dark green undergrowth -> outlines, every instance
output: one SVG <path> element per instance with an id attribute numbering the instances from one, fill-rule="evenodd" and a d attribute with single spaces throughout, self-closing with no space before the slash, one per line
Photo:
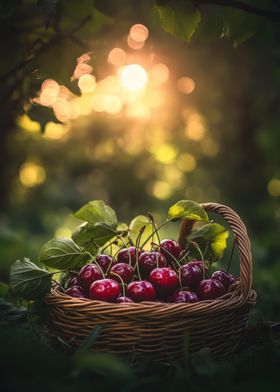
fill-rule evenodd
<path id="1" fill-rule="evenodd" d="M 238 353 L 226 360 L 220 361 L 213 359 L 208 349 L 204 349 L 194 355 L 186 355 L 184 360 L 162 365 L 151 362 L 148 358 L 139 358 L 137 366 L 109 354 L 93 353 L 89 351 L 87 341 L 76 352 L 69 354 L 57 340 L 49 340 L 46 336 L 45 326 L 37 310 L 42 308 L 37 304 L 33 304 L 28 311 L 18 303 L 16 307 L 2 299 L 0 305 L 1 315 L 0 335 L 2 382 L 3 391 L 65 391 L 86 391 L 90 390 L 101 391 L 139 391 L 146 390 L 175 391 L 179 390 L 198 391 L 204 390 L 211 391 L 223 390 L 232 391 L 245 391 L 278 390 L 280 383 L 278 371 L 280 364 L 280 341 L 279 327 L 277 323 L 257 323 L 251 326 Z"/>

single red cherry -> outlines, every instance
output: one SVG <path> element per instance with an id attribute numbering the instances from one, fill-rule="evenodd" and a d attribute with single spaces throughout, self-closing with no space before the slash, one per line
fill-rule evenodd
<path id="1" fill-rule="evenodd" d="M 137 251 L 138 253 L 138 258 L 139 258 L 142 252 L 141 250 L 137 250 L 136 248 L 132 246 L 133 247 L 125 248 L 121 249 L 117 256 L 117 260 L 119 263 L 123 263 L 130 264 L 133 266 L 135 266 L 137 257 Z"/>
<path id="2" fill-rule="evenodd" d="M 135 302 L 149 301 L 153 301 L 155 299 L 156 295 L 155 289 L 151 283 L 147 281 L 136 281 L 130 283 L 127 288 L 127 295 Z"/>
<path id="3" fill-rule="evenodd" d="M 78 284 L 82 286 L 84 290 L 88 290 L 92 283 L 95 281 L 103 278 L 102 274 L 99 267 L 95 264 L 91 263 L 92 264 L 88 264 L 84 265 L 78 274 L 77 277 Z"/>
<path id="4" fill-rule="evenodd" d="M 201 300 L 212 300 L 217 298 L 225 294 L 226 291 L 224 286 L 218 280 L 214 279 L 206 279 L 202 281 L 201 281 L 198 286 L 197 291 L 198 298 Z"/>
<path id="5" fill-rule="evenodd" d="M 233 275 L 222 270 L 220 271 L 216 271 L 213 273 L 211 278 L 214 279 L 218 280 L 221 284 L 222 283 L 226 290 L 236 281 L 236 277 Z"/>
<path id="6" fill-rule="evenodd" d="M 203 266 L 202 262 L 196 261 L 192 261 L 180 267 L 180 274 L 181 282 L 183 287 L 188 287 L 195 288 L 203 278 Z"/>
<path id="7" fill-rule="evenodd" d="M 160 242 L 160 252 L 165 256 L 166 260 L 170 263 L 174 262 L 173 256 L 174 257 L 178 260 L 181 252 L 183 250 L 178 241 L 169 239 L 165 239 Z"/>
<path id="8" fill-rule="evenodd" d="M 66 294 L 73 297 L 80 298 L 86 298 L 85 292 L 84 291 L 82 287 L 75 285 L 66 290 L 65 293 Z"/>
<path id="9" fill-rule="evenodd" d="M 133 302 L 132 299 L 126 296 L 121 296 L 117 298 L 116 303 L 131 303 Z"/>
<path id="10" fill-rule="evenodd" d="M 152 270 L 159 267 L 165 267 L 167 266 L 167 262 L 165 256 L 158 252 L 148 251 L 142 253 L 139 258 L 139 267 L 141 274 L 144 278 L 148 278 Z"/>
<path id="11" fill-rule="evenodd" d="M 173 269 L 169 267 L 164 267 L 166 268 L 157 268 L 153 270 L 150 274 L 149 280 L 153 285 L 155 288 L 157 293 L 160 298 L 166 298 L 170 296 L 179 286 L 179 279 L 177 274 Z"/>
<path id="12" fill-rule="evenodd" d="M 191 291 L 187 290 L 179 290 L 179 291 L 174 292 L 170 299 L 170 302 L 177 303 L 193 303 L 198 301 L 198 297 L 197 294 Z"/>
<path id="13" fill-rule="evenodd" d="M 95 260 L 97 265 L 98 264 L 104 273 L 106 273 L 109 267 L 111 267 L 117 263 L 117 262 L 118 261 L 109 255 L 105 254 L 101 254 L 95 257 L 97 258 Z"/>
<path id="14" fill-rule="evenodd" d="M 115 281 L 111 279 L 103 279 L 95 281 L 91 284 L 89 291 L 89 298 L 93 300 L 96 300 L 110 302 L 115 302 L 118 297 L 119 297 L 120 291 L 119 284 Z"/>
<path id="15" fill-rule="evenodd" d="M 73 286 L 77 286 L 79 285 L 78 281 L 76 277 L 74 277 L 70 279 L 68 283 L 67 288 L 69 288 Z"/>
<path id="16" fill-rule="evenodd" d="M 127 284 L 132 281 L 133 275 L 134 275 L 134 271 L 133 267 L 128 264 L 124 263 L 117 263 L 110 269 L 109 274 L 108 276 L 113 279 L 121 283 L 122 283 L 122 281 Z"/>

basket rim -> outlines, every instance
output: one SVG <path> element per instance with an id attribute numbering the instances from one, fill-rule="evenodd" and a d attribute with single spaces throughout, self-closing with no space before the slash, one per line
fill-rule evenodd
<path id="1" fill-rule="evenodd" d="M 86 298 L 78 298 L 72 297 L 60 291 L 57 287 L 51 289 L 51 293 L 45 297 L 45 302 L 50 306 L 69 308 L 68 310 L 76 311 L 80 310 L 85 311 L 93 311 L 110 312 L 111 315 L 115 313 L 118 317 L 120 314 L 131 315 L 138 313 L 144 315 L 147 310 L 155 315 L 158 314 L 162 316 L 166 315 L 183 314 L 188 313 L 192 315 L 197 315 L 209 313 L 223 312 L 233 310 L 241 307 L 245 304 L 251 305 L 255 304 L 257 295 L 255 290 L 251 289 L 250 295 L 245 303 L 239 281 L 237 284 L 234 284 L 235 288 L 224 295 L 214 300 L 204 300 L 193 303 L 161 303 L 153 301 L 148 301 L 128 303 L 112 303 L 103 301 L 93 300 Z"/>

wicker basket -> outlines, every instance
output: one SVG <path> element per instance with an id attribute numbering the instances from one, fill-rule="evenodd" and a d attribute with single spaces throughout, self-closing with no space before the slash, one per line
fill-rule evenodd
<path id="1" fill-rule="evenodd" d="M 206 300 L 191 304 L 177 303 L 178 304 L 149 302 L 122 304 L 114 304 L 86 299 L 73 298 L 54 289 L 45 299 L 49 309 L 52 327 L 57 335 L 66 341 L 73 348 L 78 347 L 85 338 L 97 326 L 101 326 L 100 332 L 93 345 L 92 350 L 128 355 L 135 353 L 147 354 L 155 360 L 166 361 L 182 357 L 186 349 L 186 340 L 188 345 L 188 351 L 191 353 L 206 347 L 210 348 L 215 357 L 222 358 L 232 354 L 237 348 L 247 328 L 249 311 L 256 299 L 256 292 L 251 289 L 252 279 L 252 260 L 249 241 L 246 229 L 239 216 L 229 207 L 213 203 L 201 204 L 205 210 L 220 214 L 230 225 L 238 244 L 240 263 L 240 277 L 227 294 L 216 300 Z"/>

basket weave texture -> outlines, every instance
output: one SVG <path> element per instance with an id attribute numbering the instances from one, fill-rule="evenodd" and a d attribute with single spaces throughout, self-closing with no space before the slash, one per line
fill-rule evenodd
<path id="1" fill-rule="evenodd" d="M 97 325 L 102 327 L 93 345 L 92 350 L 102 352 L 106 352 L 129 355 L 136 352 L 147 355 L 158 361 L 167 361 L 184 356 L 187 343 L 190 354 L 205 347 L 210 348 L 215 357 L 222 358 L 232 354 L 237 348 L 247 328 L 250 308 L 255 303 L 256 297 L 255 291 L 251 289 L 252 283 L 252 259 L 249 240 L 246 228 L 240 218 L 233 210 L 226 206 L 213 203 L 205 203 L 201 205 L 205 210 L 220 214 L 229 224 L 235 236 L 238 247 L 240 263 L 240 277 L 227 294 L 215 300 L 206 300 L 191 304 L 185 303 L 162 303 L 150 302 L 119 304 L 70 297 L 54 288 L 44 300 L 48 306 L 53 331 L 73 348 L 78 347 Z M 181 236 L 184 224 L 181 228 Z"/>

